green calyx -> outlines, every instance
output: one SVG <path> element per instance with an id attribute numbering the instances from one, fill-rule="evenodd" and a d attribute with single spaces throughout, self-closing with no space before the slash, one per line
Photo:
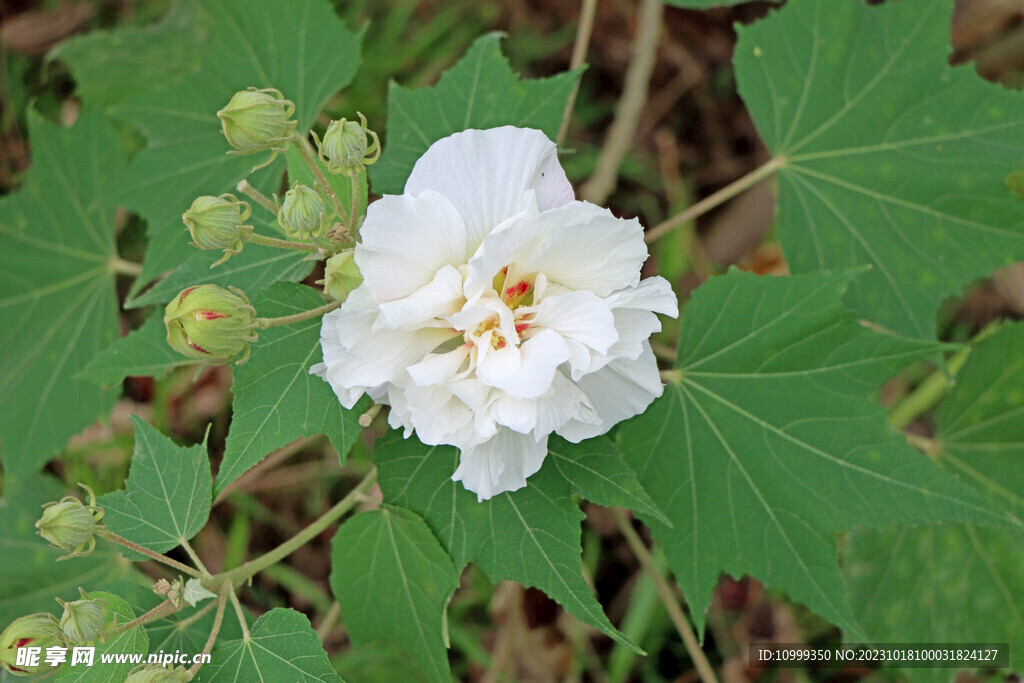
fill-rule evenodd
<path id="1" fill-rule="evenodd" d="M 322 195 L 314 189 L 296 182 L 285 194 L 284 199 L 279 208 L 278 217 L 279 224 L 289 237 L 304 239 L 322 236 L 327 224 L 326 204 Z"/>
<path id="2" fill-rule="evenodd" d="M 330 173 L 353 177 L 364 171 L 366 166 L 374 164 L 380 158 L 381 150 L 378 135 L 366 127 L 366 117 L 359 113 L 360 122 L 343 119 L 332 121 L 321 140 L 314 135 L 321 158 L 325 162 Z"/>
<path id="3" fill-rule="evenodd" d="M 75 601 L 64 602 L 57 598 L 64 610 L 59 623 L 61 630 L 68 640 L 73 643 L 84 643 L 102 636 L 106 624 L 108 613 L 107 605 L 103 600 L 95 599 L 90 599 L 84 591 L 80 589 L 83 599 Z"/>
<path id="4" fill-rule="evenodd" d="M 294 103 L 284 98 L 281 92 L 273 88 L 259 89 L 250 87 L 246 90 L 237 92 L 225 107 L 217 112 L 222 124 L 223 133 L 229 142 L 239 153 L 246 154 L 266 151 L 277 153 L 285 150 L 297 122 L 290 119 L 295 109 Z"/>
<path id="5" fill-rule="evenodd" d="M 89 505 L 85 504 L 80 500 L 70 495 L 57 502 L 49 503 L 43 506 L 44 510 L 42 517 L 36 522 L 37 533 L 54 547 L 68 552 L 61 559 L 89 555 L 94 549 L 96 544 L 94 535 L 101 526 L 100 521 L 105 513 L 96 506 L 95 493 L 85 484 L 78 484 L 89 493 Z"/>
<path id="6" fill-rule="evenodd" d="M 251 206 L 246 202 L 238 200 L 235 196 L 226 193 L 219 196 L 201 196 L 195 199 L 190 208 L 183 214 L 182 219 L 192 238 L 194 246 L 201 249 L 224 249 L 224 257 L 213 264 L 214 267 L 224 262 L 233 255 L 240 253 L 244 242 L 243 234 L 253 232 L 253 227 L 244 224 L 251 214 Z"/>
<path id="7" fill-rule="evenodd" d="M 235 288 L 224 289 L 215 285 L 205 284 L 188 288 L 179 293 L 166 307 L 164 320 L 168 333 L 168 344 L 178 352 L 190 358 L 216 364 L 226 364 L 239 355 L 243 355 L 239 363 L 245 362 L 250 354 L 250 343 L 257 341 L 259 337 L 253 329 L 255 310 L 243 292 Z"/>
<path id="8" fill-rule="evenodd" d="M 36 613 L 15 619 L 0 635 L 0 667 L 15 675 L 26 676 L 55 670 L 44 659 L 46 648 L 60 646 L 66 647 L 68 643 L 56 618 L 49 613 Z M 17 665 L 18 649 L 24 647 L 40 648 L 40 655 L 37 666 Z"/>
<path id="9" fill-rule="evenodd" d="M 348 248 L 330 257 L 325 263 L 325 277 L 322 283 L 326 294 L 338 301 L 343 303 L 355 288 L 361 284 L 363 279 L 357 265 L 354 260 L 354 248 Z"/>

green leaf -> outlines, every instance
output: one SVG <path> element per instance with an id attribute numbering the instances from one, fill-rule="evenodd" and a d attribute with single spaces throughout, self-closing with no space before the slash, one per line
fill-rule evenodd
<path id="1" fill-rule="evenodd" d="M 211 653 L 211 662 L 201 668 L 195 680 L 199 683 L 227 681 L 341 681 L 330 664 L 319 638 L 304 615 L 292 609 L 276 608 L 264 614 L 252 625 L 249 638 L 218 642 Z"/>
<path id="2" fill-rule="evenodd" d="M 101 656 L 106 653 L 114 655 L 130 655 L 135 654 L 145 656 L 148 652 L 150 638 L 142 625 L 137 625 L 121 633 L 109 638 L 106 642 L 94 641 L 95 651 L 92 666 L 81 664 L 70 666 L 71 650 L 68 651 L 68 662 L 60 670 L 54 680 L 61 682 L 106 683 L 113 680 L 124 680 L 137 663 L 130 662 L 116 663 L 101 663 Z M 118 595 L 102 591 L 90 591 L 89 598 L 105 600 L 110 613 L 116 615 L 117 624 L 125 624 L 131 621 L 137 616 L 127 602 Z"/>
<path id="3" fill-rule="evenodd" d="M 41 517 L 43 503 L 59 500 L 68 493 L 58 481 L 49 475 L 37 474 L 24 481 L 18 486 L 7 486 L 0 502 L 0 626 L 4 626 L 18 617 L 35 612 L 57 612 L 59 608 L 53 597 L 69 600 L 79 599 L 78 587 L 89 588 L 112 580 L 124 578 L 134 573 L 134 568 L 125 565 L 118 552 L 110 552 L 102 542 L 97 550 L 88 556 L 57 562 L 66 553 L 53 548 L 37 534 L 34 524 Z"/>
<path id="4" fill-rule="evenodd" d="M 189 447 L 179 447 L 155 428 L 136 416 L 132 416 L 136 442 L 126 488 L 100 497 L 99 504 L 105 511 L 104 524 L 113 532 L 155 552 L 165 552 L 191 539 L 205 525 L 210 513 L 212 479 L 205 443 Z"/>
<path id="5" fill-rule="evenodd" d="M 113 192 L 124 175 L 123 154 L 111 124 L 99 114 L 85 114 L 73 128 L 58 128 L 31 111 L 28 117 L 33 164 L 19 193 L 0 200 L 0 314 L 4 322 L 0 331 L 0 435 L 4 472 L 14 482 L 36 471 L 77 432 L 110 409 L 118 395 L 114 392 L 104 392 L 92 383 L 72 378 L 94 356 L 119 336 L 118 309 L 111 259 L 115 258 Z"/>
<path id="6" fill-rule="evenodd" d="M 576 445 L 553 435 L 548 442 L 548 457 L 563 479 L 569 483 L 573 490 L 592 502 L 607 506 L 616 506 L 633 509 L 658 520 L 669 527 L 672 523 L 649 497 L 634 473 L 625 462 L 622 455 L 607 437 L 591 438 Z"/>
<path id="7" fill-rule="evenodd" d="M 76 379 L 86 379 L 107 387 L 118 386 L 126 376 L 153 376 L 159 379 L 171 370 L 184 365 L 195 364 L 196 361 L 186 358 L 171 349 L 167 342 L 167 331 L 163 321 L 163 310 L 157 310 L 141 327 L 115 342 L 96 356 L 76 375 Z"/>
<path id="8" fill-rule="evenodd" d="M 254 345 L 251 359 L 245 364 L 235 367 L 233 416 L 223 459 L 216 481 L 217 494 L 271 451 L 299 438 L 323 433 L 329 437 L 343 462 L 359 431 L 358 417 L 362 409 L 360 404 L 350 411 L 344 409 L 327 383 L 309 372 L 311 366 L 323 359 L 320 344 L 321 317 L 317 317 L 287 326 L 275 327 L 260 331 L 260 341 Z M 324 305 L 323 295 L 315 289 L 293 283 L 278 283 L 256 297 L 254 304 L 260 317 L 279 317 L 304 312 Z"/>
<path id="9" fill-rule="evenodd" d="M 412 512 L 401 508 L 388 506 L 356 515 L 340 526 L 332 543 L 331 589 L 340 604 L 345 625 L 356 647 L 380 637 L 401 646 L 415 658 L 431 680 L 446 683 L 452 679 L 446 652 L 446 607 L 459 582 L 459 575 L 451 560 L 423 520 Z"/>
<path id="10" fill-rule="evenodd" d="M 188 1 L 174 3 L 170 12 L 160 22 L 147 26 L 123 26 L 109 30 L 94 31 L 59 43 L 47 57 L 66 62 L 76 83 L 76 89 L 87 105 L 107 107 L 146 90 L 164 87 L 199 68 L 201 58 L 208 45 L 209 16 L 203 14 L 197 3 Z"/>
<path id="11" fill-rule="evenodd" d="M 125 304 L 131 309 L 154 304 L 166 304 L 184 289 L 197 284 L 214 284 L 222 287 L 235 286 L 251 295 L 280 281 L 298 281 L 308 276 L 315 264 L 308 252 L 280 249 L 247 243 L 241 253 L 214 268 L 210 266 L 224 255 L 222 251 L 195 251 L 165 278 L 141 294 L 133 297 Z"/>
<path id="12" fill-rule="evenodd" d="M 945 298 L 960 294 L 963 285 L 1024 257 L 1024 203 L 1005 186 L 1005 178 L 1024 159 L 1024 120 L 1019 115 L 1021 95 L 980 79 L 972 65 L 948 66 L 951 0 L 908 0 L 874 7 L 856 0 L 794 0 L 751 27 L 740 28 L 735 60 L 740 91 L 768 147 L 784 163 L 779 173 L 778 222 L 785 257 L 794 273 L 872 264 L 873 270 L 853 284 L 845 301 L 863 316 L 899 333 L 934 339 L 936 309 Z"/>
<path id="13" fill-rule="evenodd" d="M 927 527 L 896 528 L 852 534 L 845 564 L 847 580 L 859 621 L 874 639 L 931 642 L 1009 642 L 1012 669 L 1024 670 L 1024 533 L 1019 529 L 988 528 L 967 524 L 944 524 Z M 936 416 L 938 461 L 959 475 L 961 479 L 1018 517 L 1024 515 L 1024 388 L 1024 323 L 1005 324 L 997 333 L 979 343 L 958 375 L 950 394 L 943 401 Z M 938 673 L 923 669 L 905 671 L 913 680 L 932 681 L 948 678 L 948 671 Z"/>
<path id="14" fill-rule="evenodd" d="M 479 503 L 475 495 L 450 478 L 458 463 L 458 450 L 452 447 L 428 447 L 413 439 L 403 440 L 393 432 L 375 445 L 375 456 L 379 469 L 379 479 L 386 501 L 411 509 L 423 518 L 448 552 L 459 570 L 471 561 L 477 563 L 493 581 L 508 579 L 539 588 L 578 618 L 632 648 L 637 648 L 611 625 L 582 575 L 580 535 L 583 515 L 570 495 L 570 487 L 550 461 L 530 478 L 527 486 L 515 492 L 501 494 Z"/>
<path id="15" fill-rule="evenodd" d="M 202 5 L 211 22 L 208 51 L 199 70 L 168 87 L 141 92 L 114 105 L 110 111 L 126 121 L 139 126 L 150 144 L 132 163 L 131 175 L 121 195 L 123 203 L 146 219 L 151 240 L 143 272 L 133 293 L 162 272 L 182 262 L 192 254 L 179 217 L 197 195 L 235 192 L 235 185 L 269 155 L 226 155 L 230 148 L 221 132 L 216 113 L 236 91 L 250 87 L 275 87 L 295 103 L 299 131 L 307 130 L 328 97 L 350 82 L 360 63 L 360 36 L 347 29 L 324 0 L 295 0 L 284 6 L 274 0 L 205 0 Z M 279 190 L 283 164 L 278 162 L 249 179 L 254 185 L 269 193 Z"/>
<path id="16" fill-rule="evenodd" d="M 864 326 L 838 303 L 855 273 L 819 274 L 780 278 L 762 277 L 736 272 L 710 279 L 694 294 L 684 316 L 675 380 L 644 414 L 623 425 L 617 443 L 650 496 L 674 523 L 672 529 L 645 517 L 657 541 L 663 547 L 701 630 L 711 591 L 722 571 L 737 577 L 748 573 L 785 592 L 832 622 L 857 633 L 836 562 L 835 533 L 840 530 L 888 523 L 953 520 L 1002 521 L 1002 515 L 910 447 L 887 424 L 884 411 L 866 397 L 901 367 L 936 353 L 940 345 L 890 336 Z"/>
<path id="17" fill-rule="evenodd" d="M 441 77 L 436 86 L 414 90 L 391 83 L 388 95 L 388 126 L 382 159 L 369 169 L 374 192 L 400 194 L 416 161 L 434 142 L 453 133 L 472 128 L 483 129 L 507 125 L 539 129 L 554 140 L 562 121 L 566 104 L 582 70 L 566 72 L 550 78 L 523 80 L 512 70 L 500 49 L 501 34 L 491 33 L 477 39 L 463 58 Z"/>

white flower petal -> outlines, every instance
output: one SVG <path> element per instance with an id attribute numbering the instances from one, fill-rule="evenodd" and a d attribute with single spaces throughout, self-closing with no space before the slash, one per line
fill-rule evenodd
<path id="1" fill-rule="evenodd" d="M 547 438 L 537 441 L 532 437 L 506 428 L 500 428 L 492 438 L 479 445 L 462 449 L 460 456 L 460 463 L 452 477 L 452 481 L 461 481 L 467 489 L 477 494 L 479 502 L 503 492 L 514 491 L 526 485 L 526 478 L 539 471 L 547 452 Z"/>
<path id="2" fill-rule="evenodd" d="M 573 199 L 573 190 L 558 162 L 555 145 L 541 131 L 507 126 L 488 130 L 466 130 L 435 142 L 416 163 L 405 185 L 405 195 L 417 195 L 430 190 L 444 194 L 456 207 L 464 220 L 468 233 L 468 242 L 474 250 L 491 230 L 516 213 L 523 193 L 534 189 L 541 210 L 563 205 Z"/>
<path id="3" fill-rule="evenodd" d="M 408 373 L 415 383 L 420 386 L 437 385 L 442 385 L 450 380 L 461 368 L 469 354 L 469 350 L 466 345 L 462 345 L 446 354 L 431 354 L 427 356 L 420 362 L 408 367 Z"/>
<path id="4" fill-rule="evenodd" d="M 543 330 L 528 340 L 518 349 L 511 345 L 488 354 L 487 359 L 478 366 L 477 373 L 481 380 L 517 398 L 535 399 L 544 394 L 551 386 L 557 367 L 569 358 L 569 350 L 564 340 L 557 333 L 550 330 Z M 515 350 L 514 356 L 509 350 Z"/>
<path id="5" fill-rule="evenodd" d="M 465 300 L 462 296 L 462 277 L 456 268 L 450 265 L 444 265 L 429 283 L 421 287 L 404 298 L 380 304 L 380 324 L 389 328 L 410 330 L 425 326 L 448 326 L 440 321 L 433 322 L 434 317 L 442 319 L 459 311 Z"/>
<path id="6" fill-rule="evenodd" d="M 374 301 L 378 303 L 392 301 L 409 295 L 433 280 L 437 272 L 446 265 L 458 266 L 466 263 L 468 257 L 466 228 L 458 210 L 443 196 L 434 192 L 425 192 L 416 196 L 385 196 L 369 205 L 366 218 L 360 230 L 362 242 L 356 246 L 354 258 Z"/>
<path id="7" fill-rule="evenodd" d="M 579 420 L 571 420 L 556 431 L 559 435 L 574 443 L 605 433 L 616 423 L 643 412 L 652 401 L 663 393 L 664 388 L 661 382 L 656 362 L 648 342 L 644 342 L 643 351 L 637 359 L 616 359 L 598 371 L 581 378 L 575 382 L 591 402 L 601 420 L 599 424 L 587 424 Z"/>
<path id="8" fill-rule="evenodd" d="M 604 354 L 619 338 L 612 312 L 604 301 L 590 291 L 577 291 L 558 296 L 547 297 L 538 305 L 526 310 L 535 311 L 535 316 L 530 323 L 531 327 L 544 328 L 554 330 L 567 340 L 573 340 L 590 348 L 599 354 Z"/>

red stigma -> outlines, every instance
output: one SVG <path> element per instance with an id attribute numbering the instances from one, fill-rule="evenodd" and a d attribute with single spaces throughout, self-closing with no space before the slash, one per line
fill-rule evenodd
<path id="1" fill-rule="evenodd" d="M 517 333 L 522 333 L 530 327 L 530 323 L 521 323 L 515 325 L 515 329 Z"/>
<path id="2" fill-rule="evenodd" d="M 511 300 L 522 296 L 533 286 L 525 280 L 523 280 L 506 289 L 505 295 L 507 299 Z"/>
<path id="3" fill-rule="evenodd" d="M 15 642 L 15 649 L 23 647 L 29 644 L 34 639 L 30 638 L 22 638 Z"/>

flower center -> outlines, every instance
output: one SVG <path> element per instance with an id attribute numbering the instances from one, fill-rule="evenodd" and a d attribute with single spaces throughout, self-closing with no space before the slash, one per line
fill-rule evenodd
<path id="1" fill-rule="evenodd" d="M 465 331 L 463 337 L 465 343 L 479 347 L 488 345 L 496 351 L 508 345 L 511 337 L 515 337 L 514 342 L 517 346 L 522 341 L 521 337 L 529 328 L 535 313 L 520 310 L 532 305 L 535 298 L 536 273 L 512 279 L 508 278 L 510 266 L 506 265 L 495 276 L 492 281 L 493 290 L 512 314 L 512 320 L 505 319 L 505 325 L 502 321 L 503 315 L 497 312 Z"/>

